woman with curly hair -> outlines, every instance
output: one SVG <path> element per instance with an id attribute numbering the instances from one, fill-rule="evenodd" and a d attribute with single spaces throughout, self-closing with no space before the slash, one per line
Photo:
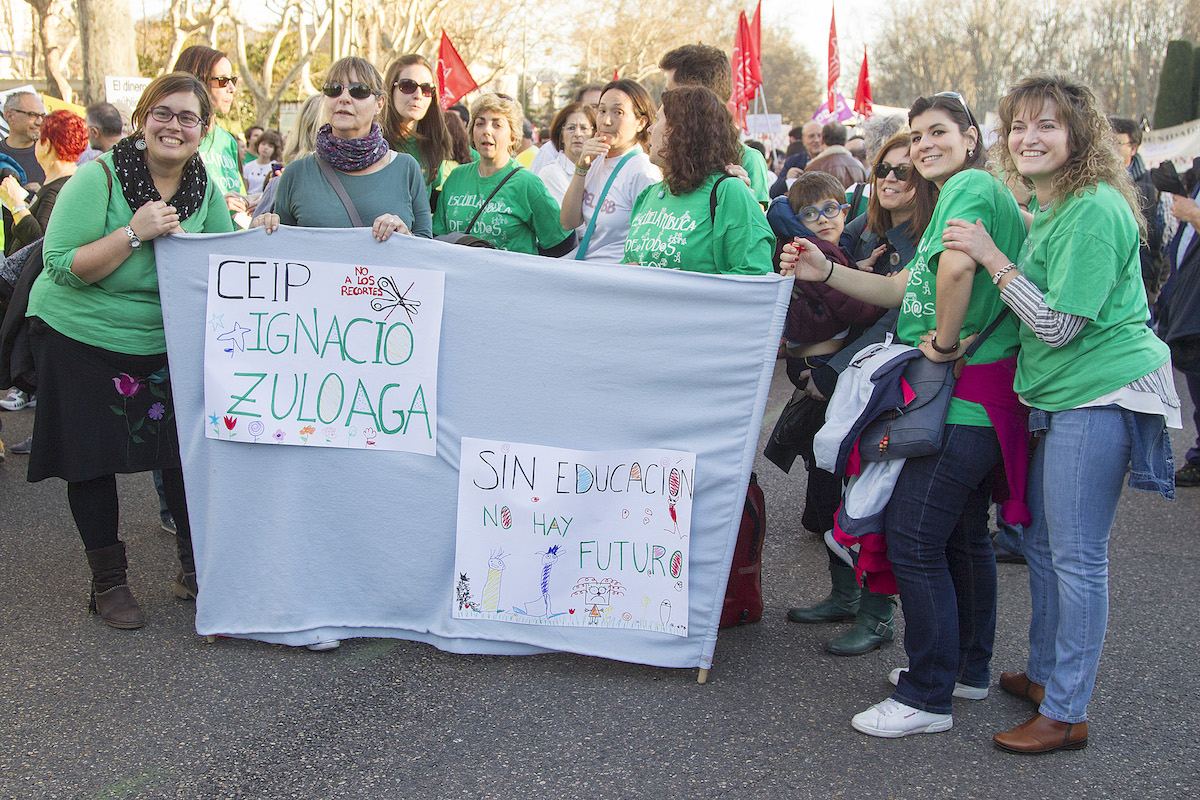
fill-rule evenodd
<path id="1" fill-rule="evenodd" d="M 420 164 L 426 187 L 430 194 L 440 189 L 456 164 L 452 154 L 453 143 L 440 106 L 432 65 L 419 54 L 409 54 L 400 57 L 389 66 L 384 77 L 385 101 L 381 121 L 384 136 L 394 150 L 412 155 Z"/>
<path id="2" fill-rule="evenodd" d="M 1001 134 L 994 150 L 1005 172 L 1019 176 L 1034 193 L 1033 222 L 1015 265 L 975 220 L 952 219 L 942 235 L 946 248 L 967 253 L 987 271 L 1022 324 L 1014 389 L 1031 410 L 1029 429 L 1041 435 L 1030 469 L 1028 496 L 1034 522 L 1025 531 L 1021 547 L 1028 562 L 1032 603 L 1030 650 L 1024 673 L 1002 673 L 999 687 L 1038 706 L 1034 718 L 993 738 L 999 748 L 1016 753 L 1041 753 L 1087 746 L 1087 708 L 1097 675 L 1108 612 L 1108 542 L 1127 469 L 1130 485 L 1174 496 L 1166 427 L 1182 427 L 1167 347 L 1150 331 L 1139 257 L 1139 228 L 1145 231 L 1136 190 L 1116 154 L 1108 124 L 1087 85 L 1064 75 L 1034 75 L 1018 83 L 1000 102 Z"/>
<path id="3" fill-rule="evenodd" d="M 561 222 L 564 228 L 579 228 L 581 233 L 580 245 L 574 255 L 575 259 L 604 263 L 621 263 L 634 202 L 645 188 L 661 179 L 661 173 L 643 150 L 649 143 L 649 130 L 655 119 L 655 111 L 649 94 L 639 83 L 628 79 L 620 79 L 605 85 L 597 108 L 595 134 L 584 143 L 574 163 L 572 175 L 562 200 Z"/>
<path id="4" fill-rule="evenodd" d="M 664 180 L 643 190 L 633 207 L 630 229 L 625 248 L 625 263 L 712 273 L 766 274 L 772 271 L 774 236 L 754 196 L 743 182 L 725 174 L 725 165 L 741 163 L 741 148 L 728 106 L 711 90 L 700 87 L 683 87 L 664 92 L 661 111 L 650 132 L 650 160 L 663 171 Z"/>

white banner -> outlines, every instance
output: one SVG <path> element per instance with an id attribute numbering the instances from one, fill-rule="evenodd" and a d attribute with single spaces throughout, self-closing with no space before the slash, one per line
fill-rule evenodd
<path id="1" fill-rule="evenodd" d="M 1173 161 L 1179 173 L 1191 168 L 1193 159 L 1200 157 L 1200 119 L 1172 127 L 1149 131 L 1144 134 L 1139 152 L 1146 167 L 1151 168 L 1167 160 Z"/>
<path id="2" fill-rule="evenodd" d="M 696 454 L 659 449 L 592 452 L 464 437 L 460 457 L 454 609 L 455 618 L 543 625 L 628 629 L 687 636 L 688 627 L 689 550 Z"/>
<path id="3" fill-rule="evenodd" d="M 250 443 L 406 451 L 434 455 L 437 429 L 437 370 L 444 291 L 443 271 L 226 255 L 209 256 L 204 363 L 205 433 L 208 438 Z"/>

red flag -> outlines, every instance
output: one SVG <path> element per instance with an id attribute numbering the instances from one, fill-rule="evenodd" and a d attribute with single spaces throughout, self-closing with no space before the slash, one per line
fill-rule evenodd
<path id="1" fill-rule="evenodd" d="M 750 45 L 750 36 L 749 25 L 745 13 L 740 12 L 737 31 L 735 35 L 732 65 L 733 93 L 729 101 L 729 106 L 740 129 L 747 130 L 746 117 L 752 92 L 751 80 L 747 68 L 747 56 Z"/>
<path id="2" fill-rule="evenodd" d="M 756 95 L 758 88 L 763 85 L 761 70 L 761 0 L 760 0 L 749 23 L 749 45 L 747 49 L 747 60 L 749 71 L 749 75 L 752 80 L 752 89 L 749 95 L 751 99 Z"/>
<path id="3" fill-rule="evenodd" d="M 443 110 L 448 108 L 469 92 L 479 87 L 443 29 L 440 42 L 436 68 L 440 103 Z"/>
<path id="4" fill-rule="evenodd" d="M 838 45 L 834 12 L 831 8 L 831 23 L 828 50 L 828 108 L 831 114 L 836 114 L 836 87 L 837 81 L 840 76 L 840 55 Z"/>
<path id="5" fill-rule="evenodd" d="M 867 53 L 864 47 L 864 56 L 858 80 L 854 103 L 854 111 L 860 114 L 864 119 L 873 116 L 873 105 L 868 70 Z"/>
<path id="6" fill-rule="evenodd" d="M 614 67 L 614 71 L 612 79 L 613 82 L 619 80 L 619 69 Z"/>

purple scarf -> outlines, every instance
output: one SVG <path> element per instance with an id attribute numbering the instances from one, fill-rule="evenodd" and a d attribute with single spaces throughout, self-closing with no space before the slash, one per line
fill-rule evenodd
<path id="1" fill-rule="evenodd" d="M 389 149 L 379 124 L 373 123 L 370 132 L 364 137 L 353 139 L 342 139 L 333 135 L 330 124 L 326 123 L 319 129 L 316 139 L 316 155 L 339 171 L 346 172 L 357 172 L 368 168 L 384 157 Z"/>

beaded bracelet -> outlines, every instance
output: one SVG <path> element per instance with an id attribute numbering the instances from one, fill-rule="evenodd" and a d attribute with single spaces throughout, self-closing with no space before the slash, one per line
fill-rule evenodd
<path id="1" fill-rule="evenodd" d="M 574 170 L 575 175 L 582 176 L 587 176 L 589 169 L 585 167 L 581 169 L 579 165 L 576 163 Z"/>

